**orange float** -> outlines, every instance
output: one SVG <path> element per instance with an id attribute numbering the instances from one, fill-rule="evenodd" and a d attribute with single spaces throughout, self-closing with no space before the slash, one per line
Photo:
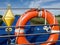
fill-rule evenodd
<path id="1" fill-rule="evenodd" d="M 31 19 L 35 17 L 39 16 L 45 19 L 45 10 L 43 8 L 41 11 L 37 9 L 31 9 L 22 15 L 23 17 L 21 19 L 21 16 L 17 22 L 16 26 L 19 26 L 26 25 L 27 22 Z M 55 32 L 59 32 L 59 26 L 51 26 L 51 33 L 54 33 L 52 34 L 51 34 L 47 41 L 44 43 L 39 45 L 52 45 L 56 43 L 58 39 L 59 35 L 60 34 L 56 34 Z M 17 44 L 30 44 L 29 42 L 24 35 L 24 27 L 19 27 L 21 28 L 16 28 L 15 31 L 15 35 L 22 34 L 23 34 L 23 36 L 17 37 L 15 38 L 17 38 L 16 41 Z M 50 24 L 58 24 L 58 23 L 54 16 L 48 11 L 46 9 L 46 15 L 47 13 L 46 18 L 47 22 Z M 53 41 L 55 42 L 50 42 Z M 41 12 L 41 13 L 40 14 L 40 12 Z M 23 15 L 24 15 L 25 16 L 23 16 Z M 55 22 L 54 20 L 55 19 Z M 32 45 L 33 44 L 31 44 L 31 45 Z"/>

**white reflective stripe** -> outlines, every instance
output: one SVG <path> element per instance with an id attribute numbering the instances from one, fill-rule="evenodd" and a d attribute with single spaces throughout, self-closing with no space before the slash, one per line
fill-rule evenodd
<path id="1" fill-rule="evenodd" d="M 20 33 L 24 33 L 24 30 L 20 30 Z"/>
<path id="2" fill-rule="evenodd" d="M 24 33 L 24 30 L 22 29 L 15 29 L 15 33 Z"/>
<path id="3" fill-rule="evenodd" d="M 15 32 L 18 33 L 19 33 L 20 30 L 19 29 L 15 29 Z"/>
<path id="4" fill-rule="evenodd" d="M 38 15 L 38 17 L 41 17 L 42 15 L 42 11 L 40 11 Z"/>
<path id="5" fill-rule="evenodd" d="M 51 33 L 59 33 L 60 31 L 58 30 L 51 30 Z"/>

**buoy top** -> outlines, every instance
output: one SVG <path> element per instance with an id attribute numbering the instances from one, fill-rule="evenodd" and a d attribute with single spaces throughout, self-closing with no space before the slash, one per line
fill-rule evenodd
<path id="1" fill-rule="evenodd" d="M 3 19 L 4 23 L 8 26 L 11 26 L 13 22 L 15 17 L 14 16 L 12 12 L 11 8 L 9 8 L 11 6 L 9 6 L 6 12 L 2 19 Z"/>

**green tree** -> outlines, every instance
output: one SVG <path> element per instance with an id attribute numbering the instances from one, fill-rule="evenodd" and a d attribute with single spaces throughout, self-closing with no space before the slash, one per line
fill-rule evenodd
<path id="1" fill-rule="evenodd" d="M 0 15 L 0 26 L 1 26 L 3 22 L 2 19 L 2 15 Z"/>

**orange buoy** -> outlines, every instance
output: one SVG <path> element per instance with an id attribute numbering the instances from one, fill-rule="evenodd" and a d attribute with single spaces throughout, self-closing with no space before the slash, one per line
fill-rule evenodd
<path id="1" fill-rule="evenodd" d="M 32 9 L 28 11 L 22 15 L 23 17 L 22 18 L 20 17 L 19 20 L 17 22 L 16 26 L 22 26 L 22 25 L 26 25 L 26 24 L 31 19 L 35 17 L 39 16 L 45 19 L 45 10 L 43 8 L 40 14 L 40 11 L 36 9 Z M 48 40 L 44 43 L 40 45 L 51 45 L 57 42 L 56 41 L 58 40 L 59 34 L 56 34 L 55 32 L 59 32 L 59 26 L 51 26 L 51 33 L 54 33 L 50 35 L 50 37 L 48 38 Z M 30 44 L 29 41 L 26 39 L 26 37 L 24 36 L 24 26 L 23 27 L 17 28 L 15 29 L 15 33 L 16 33 L 15 35 L 17 35 L 17 34 L 23 34 L 23 36 L 20 36 L 20 37 L 16 37 L 17 39 L 16 39 L 16 42 L 17 44 Z M 47 16 L 46 19 L 49 24 L 58 24 L 58 22 L 55 18 L 50 12 L 46 10 L 46 13 L 47 15 L 46 15 Z M 51 41 L 54 41 L 54 42 L 51 42 Z M 54 21 L 54 19 L 56 20 Z M 41 15 L 38 15 L 41 14 Z M 24 16 L 23 15 L 24 15 Z"/>

